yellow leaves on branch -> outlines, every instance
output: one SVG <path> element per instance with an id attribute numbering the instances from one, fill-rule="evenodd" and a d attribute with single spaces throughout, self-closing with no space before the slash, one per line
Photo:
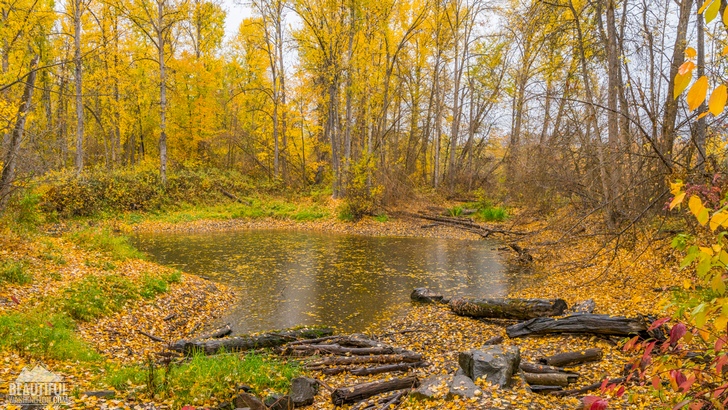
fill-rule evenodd
<path id="1" fill-rule="evenodd" d="M 708 84 L 708 80 L 706 76 L 701 76 L 692 86 L 688 92 L 686 99 L 690 111 L 694 111 L 705 101 L 707 93 Z"/>
<path id="2" fill-rule="evenodd" d="M 711 95 L 709 102 L 709 109 L 710 113 L 717 117 L 724 109 L 728 95 L 728 91 L 725 85 L 721 84 L 715 89 Z"/>
<path id="3" fill-rule="evenodd" d="M 688 206 L 692 214 L 696 217 L 698 221 L 701 225 L 705 226 L 709 219 L 709 212 L 707 208 L 702 204 L 702 202 L 698 196 L 693 195 L 689 198 Z"/>

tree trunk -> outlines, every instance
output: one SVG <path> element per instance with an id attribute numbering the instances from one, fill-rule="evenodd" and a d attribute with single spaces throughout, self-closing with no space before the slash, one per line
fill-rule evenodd
<path id="1" fill-rule="evenodd" d="M 160 71 L 160 135 L 159 139 L 160 161 L 160 179 L 163 186 L 166 186 L 167 178 L 167 151 L 166 118 L 167 103 L 165 47 L 164 28 L 165 23 L 164 18 L 164 6 L 165 0 L 157 0 L 158 7 L 157 38 L 158 55 Z"/>
<path id="2" fill-rule="evenodd" d="M 13 188 L 15 177 L 16 166 L 20 148 L 24 135 L 26 119 L 30 111 L 35 83 L 36 77 L 36 67 L 38 60 L 37 54 L 31 60 L 29 67 L 30 70 L 26 80 L 23 94 L 21 100 L 15 125 L 9 139 L 9 148 L 5 158 L 1 176 L 0 177 L 0 212 L 4 211 L 6 205 Z"/>
<path id="3" fill-rule="evenodd" d="M 542 299 L 472 299 L 460 297 L 451 300 L 449 304 L 451 310 L 457 315 L 482 318 L 516 319 L 523 320 L 547 316 L 557 316 L 562 315 L 567 308 L 566 302 L 561 299 L 554 299 L 550 300 Z"/>
<path id="4" fill-rule="evenodd" d="M 81 10 L 82 0 L 74 0 L 74 13 L 73 17 L 74 21 L 74 55 L 75 77 L 76 121 L 77 119 L 76 138 L 76 146 L 75 161 L 76 173 L 79 174 L 83 171 L 83 150 L 84 128 L 84 112 L 82 88 L 82 76 L 83 72 L 81 54 L 81 22 L 82 14 Z"/>

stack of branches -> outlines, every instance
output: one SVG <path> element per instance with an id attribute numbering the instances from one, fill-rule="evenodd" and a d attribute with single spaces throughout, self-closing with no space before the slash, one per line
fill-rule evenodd
<path id="1" fill-rule="evenodd" d="M 320 371 L 324 374 L 331 375 L 346 372 L 359 376 L 378 374 L 399 371 L 406 371 L 413 368 L 426 366 L 423 356 L 410 350 L 394 347 L 359 334 L 347 336 L 333 336 L 290 342 L 280 349 L 282 354 L 296 357 L 315 356 L 325 356 L 306 364 L 306 369 Z"/>

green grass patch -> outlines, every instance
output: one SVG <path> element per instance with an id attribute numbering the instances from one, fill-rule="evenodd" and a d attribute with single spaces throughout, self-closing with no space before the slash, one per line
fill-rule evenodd
<path id="1" fill-rule="evenodd" d="M 123 235 L 113 233 L 107 226 L 103 228 L 89 228 L 81 230 L 71 234 L 71 239 L 78 245 L 87 250 L 99 251 L 107 254 L 115 260 L 122 261 L 129 259 L 143 259 L 144 255 L 133 246 L 129 238 Z"/>
<path id="2" fill-rule="evenodd" d="M 502 207 L 497 207 L 489 206 L 479 209 L 476 213 L 476 218 L 484 221 L 491 222 L 500 222 L 506 220 L 509 216 L 506 208 Z"/>
<path id="3" fill-rule="evenodd" d="M 135 285 L 127 279 L 116 275 L 109 275 L 101 277 L 89 276 L 65 289 L 65 298 L 62 305 L 64 311 L 68 313 L 74 319 L 86 321 L 101 317 L 119 311 L 126 302 L 139 298 L 139 293 Z"/>
<path id="4" fill-rule="evenodd" d="M 99 360 L 100 356 L 74 334 L 74 322 L 65 315 L 39 310 L 34 310 L 21 313 L 13 313 L 0 316 L 0 348 L 10 349 L 35 358 L 44 358 L 62 360 L 87 361 Z"/>
<path id="5" fill-rule="evenodd" d="M 235 391 L 236 385 L 243 383 L 249 385 L 258 393 L 269 391 L 284 392 L 288 390 L 292 378 L 301 374 L 300 367 L 264 355 L 252 353 L 243 356 L 236 354 L 221 354 L 210 357 L 200 353 L 194 355 L 187 361 L 179 365 L 173 365 L 169 369 L 146 365 L 129 366 L 108 370 L 104 380 L 108 385 L 122 392 L 144 385 L 144 394 L 172 399 L 174 409 L 186 405 L 200 405 L 206 400 L 212 397 L 220 401 L 229 401 Z"/>
<path id="6" fill-rule="evenodd" d="M 158 277 L 153 276 L 145 273 L 142 277 L 141 282 L 139 288 L 139 293 L 143 298 L 150 299 L 156 297 L 156 295 L 167 292 L 169 287 L 167 282 L 164 278 Z"/>
<path id="7" fill-rule="evenodd" d="M 181 279 L 181 274 L 178 270 L 172 273 L 158 275 L 144 274 L 138 282 L 134 283 L 125 277 L 114 274 L 102 276 L 89 276 L 74 284 L 64 290 L 64 299 L 61 304 L 62 310 L 75 320 L 88 321 L 117 312 L 123 308 L 129 301 L 136 300 L 140 298 L 151 299 L 160 294 L 167 292 L 171 283 L 178 283 Z"/>
<path id="8" fill-rule="evenodd" d="M 384 223 L 389 221 L 389 216 L 383 213 L 375 216 L 374 215 L 374 220 L 381 223 Z"/>
<path id="9" fill-rule="evenodd" d="M 24 262 L 22 261 L 6 261 L 0 264 L 0 283 L 5 282 L 13 284 L 21 285 L 30 284 L 33 280 L 33 276 L 28 272 Z"/>

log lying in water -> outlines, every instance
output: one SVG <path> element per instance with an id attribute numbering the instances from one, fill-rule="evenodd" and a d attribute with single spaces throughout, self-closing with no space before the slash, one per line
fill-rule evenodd
<path id="1" fill-rule="evenodd" d="M 557 354 L 549 357 L 539 359 L 538 362 L 545 365 L 551 366 L 564 367 L 582 363 L 601 360 L 603 354 L 601 349 L 597 348 L 592 348 L 582 351 L 566 352 Z"/>
<path id="2" fill-rule="evenodd" d="M 382 393 L 398 390 L 414 388 L 419 385 L 418 379 L 413 376 L 385 381 L 378 381 L 347 387 L 337 388 L 332 392 L 331 397 L 333 404 L 337 406 L 354 403 Z"/>
<path id="3" fill-rule="evenodd" d="M 450 309 L 457 315 L 479 318 L 517 319 L 523 320 L 547 316 L 557 316 L 563 314 L 567 307 L 566 302 L 562 299 L 478 299 L 460 297 L 451 299 L 449 305 Z"/>
<path id="4" fill-rule="evenodd" d="M 181 340 L 176 342 L 170 346 L 171 349 L 189 354 L 197 351 L 201 351 L 209 355 L 215 354 L 223 351 L 227 352 L 234 351 L 242 351 L 281 346 L 297 339 L 306 338 L 308 339 L 333 334 L 332 329 L 320 328 L 309 329 L 307 328 L 292 330 L 266 333 L 258 335 L 204 340 Z"/>
<path id="5" fill-rule="evenodd" d="M 544 317 L 535 318 L 530 320 L 507 327 L 506 332 L 510 338 L 521 337 L 531 335 L 559 334 L 560 333 L 581 333 L 617 336 L 626 336 L 638 334 L 642 335 L 646 333 L 647 327 L 643 319 L 639 318 L 631 318 L 592 314 L 578 314 L 556 319 Z"/>
<path id="6" fill-rule="evenodd" d="M 531 385 L 548 386 L 559 386 L 564 387 L 577 381 L 578 377 L 576 374 L 562 373 L 530 373 L 524 372 L 524 377 L 526 382 Z"/>

